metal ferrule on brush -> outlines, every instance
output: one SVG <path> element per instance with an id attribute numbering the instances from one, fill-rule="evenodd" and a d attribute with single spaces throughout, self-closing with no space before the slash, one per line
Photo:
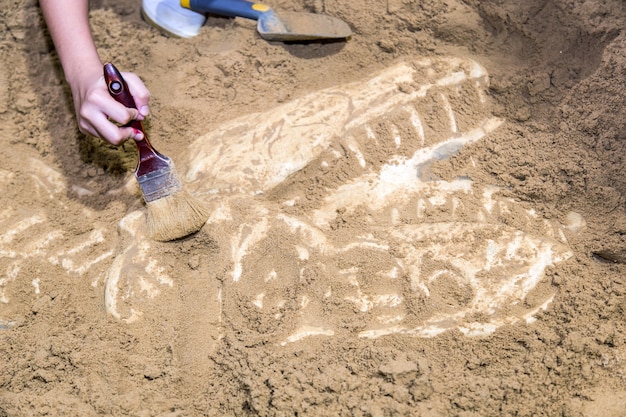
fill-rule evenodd
<path id="1" fill-rule="evenodd" d="M 142 191 L 145 202 L 148 203 L 174 194 L 182 190 L 181 184 L 171 168 L 167 167 L 154 171 L 148 173 L 144 175 L 137 176 L 137 180 Z"/>

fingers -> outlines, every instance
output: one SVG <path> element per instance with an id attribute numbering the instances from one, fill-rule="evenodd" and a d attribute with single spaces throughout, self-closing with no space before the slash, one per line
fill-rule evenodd
<path id="1" fill-rule="evenodd" d="M 142 120 L 148 113 L 148 103 L 150 95 L 146 87 L 137 76 L 131 73 L 123 73 L 132 95 L 137 94 L 134 98 L 137 106 L 142 106 L 144 114 L 135 108 L 128 108 L 121 104 L 111 97 L 102 78 L 94 85 L 88 91 L 82 99 L 76 100 L 78 122 L 81 132 L 102 138 L 114 145 L 119 145 L 128 139 L 143 140 L 145 135 L 139 130 L 123 126 L 134 120 Z"/>
<path id="2" fill-rule="evenodd" d="M 150 95 L 149 91 L 144 84 L 137 75 L 133 73 L 123 72 L 122 74 L 129 88 L 129 90 L 134 99 L 137 108 L 139 112 L 139 116 L 138 120 L 141 120 L 145 117 L 149 115 L 149 103 Z"/>
<path id="3" fill-rule="evenodd" d="M 107 92 L 99 92 L 89 95 L 87 100 L 83 103 L 79 111 L 79 127 L 83 133 L 87 133 L 103 139 L 115 145 L 119 145 L 129 138 L 134 138 L 136 134 L 131 127 L 121 127 L 131 121 L 138 119 L 139 113 L 136 109 L 127 108 L 110 97 Z"/>
<path id="4" fill-rule="evenodd" d="M 144 134 L 139 130 L 129 127 L 122 127 L 110 121 L 102 112 L 91 117 L 82 119 L 79 124 L 80 132 L 101 138 L 116 146 L 121 144 L 129 139 L 140 140 L 144 140 Z"/>

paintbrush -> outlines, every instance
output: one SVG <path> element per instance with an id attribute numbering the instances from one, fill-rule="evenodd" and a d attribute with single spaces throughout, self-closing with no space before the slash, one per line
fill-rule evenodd
<path id="1" fill-rule="evenodd" d="M 145 132 L 141 121 L 134 120 L 125 125 L 140 130 L 144 135 L 144 140 L 135 140 L 138 151 L 138 163 L 135 171 L 135 175 L 142 192 L 147 208 L 147 224 L 150 237 L 155 240 L 166 241 L 177 239 L 198 231 L 208 219 L 208 211 L 201 202 L 184 190 L 176 173 L 173 162 L 170 158 L 161 154 L 152 147 Z M 120 103 L 130 108 L 137 108 L 134 100 L 122 75 L 113 64 L 107 62 L 104 66 L 104 78 L 111 96 Z"/>

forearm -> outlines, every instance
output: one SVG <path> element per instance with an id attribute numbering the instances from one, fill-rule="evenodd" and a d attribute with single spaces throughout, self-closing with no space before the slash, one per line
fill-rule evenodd
<path id="1" fill-rule="evenodd" d="M 72 87 L 75 82 L 83 76 L 91 75 L 102 72 L 102 65 L 94 43 L 89 25 L 87 0 L 40 0 L 40 5 L 50 33 L 61 62 L 66 78 Z"/>

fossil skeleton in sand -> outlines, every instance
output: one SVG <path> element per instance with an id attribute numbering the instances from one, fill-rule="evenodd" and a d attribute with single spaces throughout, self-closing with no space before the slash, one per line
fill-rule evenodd
<path id="1" fill-rule="evenodd" d="M 190 187 L 214 209 L 205 229 L 210 236 L 213 231 L 223 256 L 229 256 L 228 270 L 213 298 L 221 313 L 283 345 L 311 336 L 354 335 L 365 339 L 397 334 L 429 337 L 454 328 L 468 335 L 487 335 L 502 325 L 531 320 L 536 312 L 548 306 L 554 295 L 548 291 L 529 302 L 526 298 L 543 278 L 545 268 L 571 257 L 562 225 L 542 220 L 530 209 L 499 195 L 497 187 L 477 185 L 464 176 L 446 181 L 430 175 L 430 164 L 448 157 L 497 130 L 505 122 L 491 115 L 487 94 L 488 75 L 483 67 L 470 59 L 442 57 L 397 64 L 363 81 L 311 93 L 274 109 L 228 121 L 190 145 L 178 166 L 187 166 L 186 179 Z M 141 212 L 135 210 L 120 221 L 120 248 L 105 276 L 105 302 L 107 311 L 121 321 L 132 323 L 178 283 L 175 276 L 161 262 L 152 242 L 146 235 Z M 307 196 L 306 183 L 317 176 L 328 181 Z"/>

